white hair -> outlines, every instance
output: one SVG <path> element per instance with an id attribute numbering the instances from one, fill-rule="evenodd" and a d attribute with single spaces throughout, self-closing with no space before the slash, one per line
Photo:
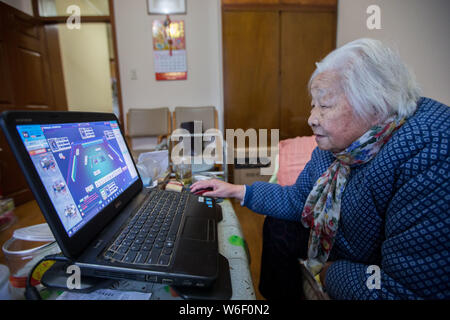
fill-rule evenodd
<path id="1" fill-rule="evenodd" d="M 385 46 L 378 40 L 363 38 L 348 43 L 330 53 L 320 62 L 316 63 L 317 67 L 310 79 L 308 87 L 310 92 L 313 79 L 319 74 L 325 72 L 336 72 L 340 81 L 339 85 L 356 114 L 361 118 L 366 120 L 376 116 L 380 121 L 392 116 L 409 117 L 415 112 L 421 92 L 413 74 L 408 69 L 401 59 L 398 53 Z"/>

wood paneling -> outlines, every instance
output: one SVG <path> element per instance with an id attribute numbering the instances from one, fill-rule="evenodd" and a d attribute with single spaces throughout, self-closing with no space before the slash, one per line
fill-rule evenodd
<path id="1" fill-rule="evenodd" d="M 11 85 L 7 78 L 10 73 L 9 68 L 7 61 L 7 54 L 4 41 L 0 38 L 0 105 L 8 106 L 13 104 L 12 95 Z"/>
<path id="2" fill-rule="evenodd" d="M 18 100 L 20 104 L 26 107 L 31 106 L 41 106 L 44 108 L 48 107 L 48 100 L 49 95 L 48 88 L 45 84 L 46 80 L 44 78 L 44 65 L 41 53 L 21 48 L 17 49 L 17 57 L 21 70 L 21 75 L 22 83 L 19 88 L 20 92 L 20 99 Z"/>
<path id="3" fill-rule="evenodd" d="M 2 12 L 0 12 L 0 108 L 6 108 L 11 106 L 14 104 L 12 86 L 10 80 L 10 66 L 8 62 L 8 52 L 6 44 L 7 38 L 6 30 L 7 26 L 6 22 L 6 18 Z"/>
<path id="4" fill-rule="evenodd" d="M 38 20 L 15 11 L 12 16 L 13 31 L 12 40 L 10 44 L 14 57 L 11 62 L 13 70 L 14 85 L 16 92 L 16 103 L 17 107 L 39 109 L 53 109 L 54 105 L 52 85 L 50 77 L 49 60 L 47 55 L 45 34 L 43 26 Z"/>
<path id="5" fill-rule="evenodd" d="M 224 69 L 225 115 L 225 128 L 241 128 L 245 130 L 249 128 L 262 129 L 279 128 L 278 96 L 279 92 L 279 33 L 278 12 L 223 12 Z"/>
<path id="6" fill-rule="evenodd" d="M 281 19 L 281 75 L 281 92 L 280 115 L 281 139 L 298 136 L 310 135 L 313 133 L 307 123 L 311 108 L 311 102 L 307 87 L 311 75 L 315 69 L 315 63 L 319 61 L 335 48 L 336 20 L 335 14 L 330 12 L 307 13 L 301 12 L 283 12 Z"/>

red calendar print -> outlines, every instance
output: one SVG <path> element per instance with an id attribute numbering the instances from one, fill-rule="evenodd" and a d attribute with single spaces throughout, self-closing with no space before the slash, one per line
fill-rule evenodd
<path id="1" fill-rule="evenodd" d="M 153 41 L 154 63 L 155 74 L 156 80 L 187 80 L 187 64 L 185 42 L 184 21 L 173 21 L 155 20 L 152 27 Z"/>

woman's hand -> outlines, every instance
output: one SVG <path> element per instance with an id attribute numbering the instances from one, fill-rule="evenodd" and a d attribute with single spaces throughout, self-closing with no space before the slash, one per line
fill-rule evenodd
<path id="1" fill-rule="evenodd" d="M 206 180 L 199 181 L 191 185 L 190 190 L 193 193 L 197 192 L 203 189 L 211 188 L 213 190 L 203 193 L 203 196 L 210 197 L 231 198 L 235 198 L 240 201 L 242 201 L 244 197 L 245 193 L 245 185 L 234 185 L 220 180 L 214 179 Z"/>

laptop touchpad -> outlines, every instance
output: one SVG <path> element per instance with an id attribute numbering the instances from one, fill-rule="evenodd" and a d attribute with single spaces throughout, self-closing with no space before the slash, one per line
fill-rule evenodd
<path id="1" fill-rule="evenodd" d="M 206 241 L 214 241 L 215 235 L 214 231 L 215 225 L 214 221 L 210 220 L 193 217 L 187 217 L 185 221 L 184 228 L 183 227 L 182 237 L 190 239 Z"/>

